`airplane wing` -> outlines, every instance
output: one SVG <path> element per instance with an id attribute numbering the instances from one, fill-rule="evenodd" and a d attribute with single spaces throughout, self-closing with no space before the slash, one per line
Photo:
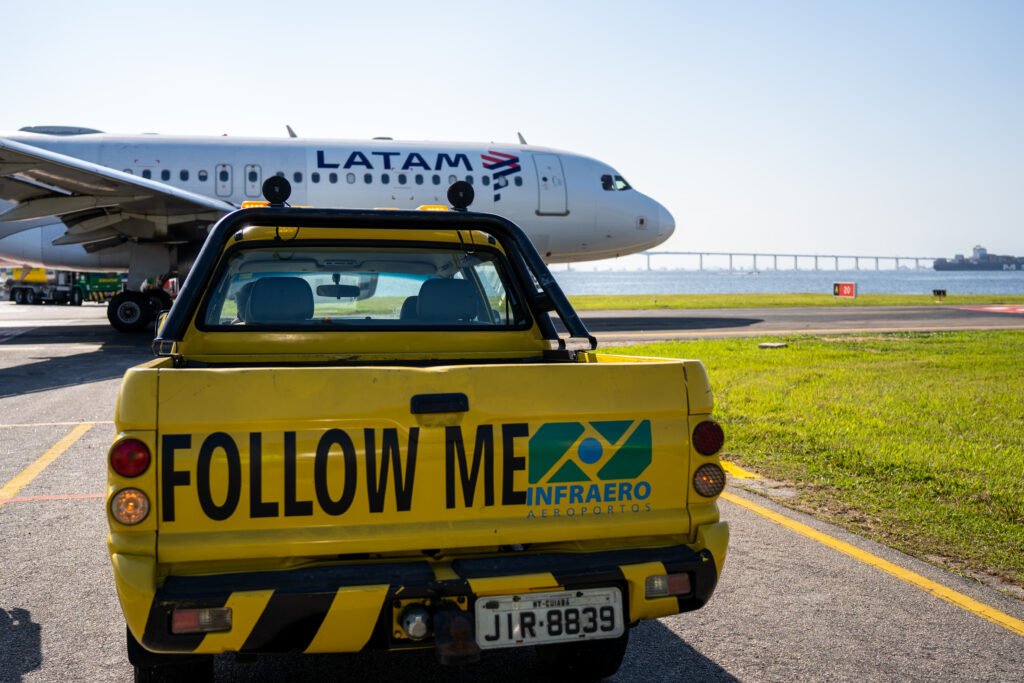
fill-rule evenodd
<path id="1" fill-rule="evenodd" d="M 89 251 L 96 251 L 131 239 L 170 242 L 201 242 L 205 237 L 207 226 L 236 207 L 229 203 L 33 146 L 0 138 L 0 198 L 17 203 L 0 216 L 0 221 L 9 222 L 56 216 L 67 226 L 67 232 L 54 244 L 81 244 Z"/>

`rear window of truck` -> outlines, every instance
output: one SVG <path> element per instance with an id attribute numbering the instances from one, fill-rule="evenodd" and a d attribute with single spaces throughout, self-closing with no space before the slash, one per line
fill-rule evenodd
<path id="1" fill-rule="evenodd" d="M 384 247 L 345 246 L 334 243 L 325 246 L 253 247 L 230 251 L 199 314 L 202 330 L 316 328 L 385 328 L 442 329 L 520 328 L 529 324 L 518 294 L 509 276 L 503 256 L 495 250 L 477 248 L 469 252 L 446 245 L 415 247 L 400 245 Z"/>

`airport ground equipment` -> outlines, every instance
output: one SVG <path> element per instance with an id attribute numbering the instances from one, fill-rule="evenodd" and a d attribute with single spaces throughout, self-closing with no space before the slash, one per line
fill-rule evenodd
<path id="1" fill-rule="evenodd" d="M 4 286 L 8 290 L 10 299 L 19 304 L 36 304 L 47 303 L 79 305 L 86 301 L 104 302 L 110 300 L 123 289 L 123 278 L 117 274 L 83 273 L 35 268 L 24 274 L 22 268 L 15 268 Z"/>
<path id="2" fill-rule="evenodd" d="M 466 211 L 473 188 L 458 182 L 448 194 L 456 210 L 332 210 L 284 208 L 286 181 L 271 179 L 270 206 L 232 212 L 216 224 L 153 343 L 156 359 L 127 371 L 119 393 L 108 471 L 108 545 L 137 680 L 209 680 L 214 654 L 311 653 L 433 649 L 441 665 L 476 661 L 495 649 L 533 646 L 552 674 L 578 680 L 605 677 L 619 668 L 631 628 L 641 621 L 698 609 L 712 596 L 725 560 L 729 533 L 716 504 L 726 480 L 718 455 L 725 436 L 711 416 L 714 400 L 701 362 L 603 355 L 523 231 L 503 217 Z"/>

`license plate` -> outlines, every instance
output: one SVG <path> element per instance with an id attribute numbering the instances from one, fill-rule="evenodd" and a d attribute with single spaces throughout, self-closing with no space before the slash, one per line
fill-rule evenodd
<path id="1" fill-rule="evenodd" d="M 475 607 L 477 644 L 483 649 L 525 646 L 549 643 L 618 637 L 624 633 L 624 625 L 621 592 L 617 587 L 485 597 L 478 598 Z"/>

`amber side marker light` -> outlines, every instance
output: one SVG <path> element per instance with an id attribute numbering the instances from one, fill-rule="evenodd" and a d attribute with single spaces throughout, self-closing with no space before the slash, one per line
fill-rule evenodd
<path id="1" fill-rule="evenodd" d="M 709 456 L 716 454 L 723 446 L 725 437 L 723 429 L 717 422 L 711 420 L 707 420 L 698 424 L 694 429 L 692 437 L 692 442 L 695 449 L 700 453 L 704 455 Z"/>
<path id="2" fill-rule="evenodd" d="M 145 443 L 135 439 L 126 439 L 114 445 L 110 452 L 110 464 L 113 470 L 119 475 L 130 478 L 138 476 L 147 470 L 151 461 L 151 454 Z"/>
<path id="3" fill-rule="evenodd" d="M 150 502 L 146 494 L 137 489 L 129 488 L 119 491 L 112 499 L 110 505 L 111 513 L 115 520 L 126 525 L 136 525 L 147 518 L 150 508 Z"/>

